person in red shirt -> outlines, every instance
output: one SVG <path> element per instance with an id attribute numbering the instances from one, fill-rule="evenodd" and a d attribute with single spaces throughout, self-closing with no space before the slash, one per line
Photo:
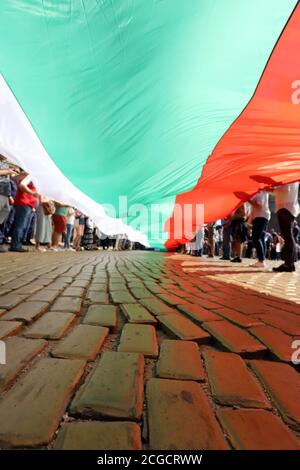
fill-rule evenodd
<path id="1" fill-rule="evenodd" d="M 29 174 L 25 172 L 19 180 L 17 192 L 14 203 L 15 209 L 15 219 L 12 231 L 12 235 L 11 246 L 10 251 L 19 252 L 26 252 L 27 250 L 23 248 L 22 244 L 23 234 L 33 209 L 36 208 L 38 200 L 38 194 Z"/>

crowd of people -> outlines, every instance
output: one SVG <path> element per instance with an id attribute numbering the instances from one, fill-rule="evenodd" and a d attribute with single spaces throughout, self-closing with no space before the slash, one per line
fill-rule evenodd
<path id="1" fill-rule="evenodd" d="M 63 203 L 53 201 L 38 193 L 29 174 L 18 167 L 10 164 L 4 156 L 0 155 L 0 253 L 9 250 L 15 252 L 24 252 L 29 251 L 28 245 L 33 245 L 37 251 L 57 251 L 66 250 L 73 251 L 99 249 L 117 250 L 140 249 L 144 248 L 139 244 L 132 243 L 125 234 L 112 236 L 108 236 L 100 232 L 95 226 L 92 220 L 75 208 Z"/>
<path id="2" fill-rule="evenodd" d="M 91 219 L 75 208 L 63 203 L 54 201 L 38 193 L 29 174 L 18 167 L 10 164 L 4 156 L 0 155 L 0 252 L 10 251 L 19 252 L 29 251 L 26 245 L 33 245 L 37 251 L 53 251 L 68 250 L 73 251 L 97 249 L 117 250 L 144 249 L 142 245 L 130 241 L 126 234 L 109 237 L 98 230 Z M 198 256 L 206 254 L 210 257 L 221 256 L 221 260 L 229 260 L 234 263 L 242 263 L 242 257 L 251 258 L 256 257 L 257 261 L 250 266 L 257 267 L 266 267 L 265 259 L 285 261 L 279 266 L 272 269 L 278 272 L 295 272 L 295 263 L 300 257 L 300 229 L 296 219 L 300 213 L 299 202 L 299 183 L 297 182 L 261 191 L 244 203 L 232 214 L 226 218 L 200 227 L 193 240 L 182 248 L 187 254 Z M 269 228 L 271 213 L 269 205 L 269 196 L 272 192 L 275 199 L 279 231 Z"/>
<path id="3" fill-rule="evenodd" d="M 266 267 L 266 259 L 275 260 L 283 260 L 282 264 L 273 268 L 273 272 L 295 272 L 295 263 L 300 257 L 300 230 L 297 220 L 300 212 L 299 201 L 299 182 L 283 185 L 259 192 L 247 202 L 242 204 L 235 212 L 228 217 L 210 224 L 201 226 L 197 232 L 194 239 L 185 245 L 184 250 L 188 255 L 200 256 L 207 253 L 208 257 L 221 256 L 221 260 L 226 260 L 236 263 L 242 263 L 242 258 L 258 258 L 251 266 L 257 268 Z M 269 194 L 272 193 L 275 199 L 279 231 L 269 227 L 271 216 L 269 201 Z"/>

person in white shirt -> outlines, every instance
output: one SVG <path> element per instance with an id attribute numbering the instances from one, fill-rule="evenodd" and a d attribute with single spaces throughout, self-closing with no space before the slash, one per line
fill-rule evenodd
<path id="1" fill-rule="evenodd" d="M 269 196 L 268 192 L 264 191 L 260 191 L 252 197 L 249 202 L 251 207 L 250 217 L 252 221 L 252 239 L 257 252 L 258 261 L 250 266 L 254 267 L 265 267 L 266 247 L 265 238 L 267 226 L 269 221 L 271 217 L 271 213 L 269 207 Z"/>
<path id="2" fill-rule="evenodd" d="M 284 240 L 284 251 L 283 255 L 284 263 L 277 267 L 273 268 L 273 272 L 291 272 L 295 271 L 296 249 L 296 244 L 293 232 L 294 222 L 300 211 L 298 199 L 299 186 L 299 182 L 284 185 L 274 188 L 273 195 L 274 193 L 276 204 L 276 210 L 281 234 Z"/>
<path id="3" fill-rule="evenodd" d="M 200 226 L 195 236 L 195 256 L 199 257 L 202 256 L 203 245 L 204 241 L 205 232 L 204 229 L 204 225 Z"/>

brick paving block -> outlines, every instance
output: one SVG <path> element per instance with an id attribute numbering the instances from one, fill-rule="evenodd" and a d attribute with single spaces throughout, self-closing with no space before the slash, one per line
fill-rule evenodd
<path id="1" fill-rule="evenodd" d="M 81 279 L 77 279 L 73 281 L 70 285 L 70 287 L 77 287 L 86 288 L 89 284 L 89 280 Z"/>
<path id="2" fill-rule="evenodd" d="M 300 449 L 299 441 L 289 428 L 283 424 L 281 420 L 270 412 L 265 410 L 256 410 L 244 409 L 244 410 L 224 408 L 218 411 L 217 414 L 222 425 L 228 435 L 233 447 L 240 450 L 296 450 Z"/>
<path id="3" fill-rule="evenodd" d="M 52 306 L 51 310 L 57 312 L 69 312 L 77 314 L 80 313 L 81 306 L 82 302 L 82 298 L 64 297 L 59 297 L 54 303 Z"/>
<path id="4" fill-rule="evenodd" d="M 144 288 L 137 288 L 135 287 L 131 288 L 130 286 L 130 290 L 133 295 L 136 299 L 151 298 L 153 297 L 153 294 L 151 292 Z"/>
<path id="5" fill-rule="evenodd" d="M 202 323 L 206 321 L 214 321 L 221 320 L 221 317 L 214 313 L 201 307 L 201 306 L 191 303 L 184 303 L 184 304 L 177 306 L 179 310 L 187 315 L 195 321 L 199 323 Z"/>
<path id="6" fill-rule="evenodd" d="M 224 308 L 220 307 L 220 308 L 214 310 L 214 312 L 224 318 L 233 323 L 234 323 L 243 328 L 249 328 L 255 326 L 261 325 L 262 323 L 261 319 L 254 318 L 251 316 L 243 314 L 225 307 Z"/>
<path id="7" fill-rule="evenodd" d="M 140 281 L 130 281 L 129 280 L 128 285 L 131 290 L 134 289 L 145 289 L 145 288 L 144 284 Z"/>
<path id="8" fill-rule="evenodd" d="M 15 334 L 19 332 L 21 329 L 23 325 L 21 322 L 15 321 L 6 321 L 1 319 L 0 324 L 0 339 L 3 339 L 7 337 Z"/>
<path id="9" fill-rule="evenodd" d="M 6 310 L 2 309 L 0 309 L 0 316 L 4 314 L 5 312 L 6 314 Z"/>
<path id="10" fill-rule="evenodd" d="M 272 356 L 279 360 L 284 362 L 291 363 L 292 348 L 291 347 L 293 339 L 281 331 L 273 327 L 269 326 L 259 326 L 251 328 L 250 332 L 256 337 L 269 349 Z"/>
<path id="11" fill-rule="evenodd" d="M 107 285 L 104 281 L 104 283 L 93 283 L 89 286 L 89 290 L 90 292 L 94 291 L 98 291 L 105 292 L 107 291 Z"/>
<path id="12" fill-rule="evenodd" d="M 127 291 L 114 291 L 110 293 L 113 302 L 117 304 L 130 303 L 136 303 L 136 299 Z"/>
<path id="13" fill-rule="evenodd" d="M 157 284 L 153 283 L 150 283 L 146 281 L 145 284 L 146 288 L 153 294 L 161 294 L 166 293 L 166 289 L 163 288 Z"/>
<path id="14" fill-rule="evenodd" d="M 49 303 L 45 302 L 33 301 L 29 301 L 27 302 L 23 302 L 9 311 L 1 317 L 5 320 L 16 320 L 21 321 L 25 323 L 30 323 L 34 320 L 41 316 L 49 307 Z"/>
<path id="15" fill-rule="evenodd" d="M 123 328 L 118 349 L 118 351 L 123 352 L 133 352 L 142 353 L 144 356 L 156 358 L 158 355 L 158 346 L 155 328 L 151 325 L 133 324 L 126 324 Z"/>
<path id="16" fill-rule="evenodd" d="M 200 356 L 199 348 L 197 343 L 190 341 L 170 340 L 166 340 L 162 342 L 160 349 L 160 354 L 156 370 L 157 376 L 161 378 L 185 380 L 196 380 L 194 381 L 204 380 L 205 375 Z"/>
<path id="17" fill-rule="evenodd" d="M 210 341 L 211 337 L 209 333 L 208 333 L 188 319 L 179 313 L 175 313 L 170 315 L 162 315 L 157 317 L 157 321 L 158 320 L 163 330 L 164 330 L 172 337 L 177 339 L 188 340 L 193 340 L 200 344 L 206 344 Z"/>
<path id="18" fill-rule="evenodd" d="M 214 310 L 220 307 L 220 305 L 218 302 L 214 302 L 207 300 L 203 299 L 203 296 L 200 292 L 199 295 L 195 296 L 194 295 L 193 302 L 195 303 L 204 309 L 210 310 Z"/>
<path id="19" fill-rule="evenodd" d="M 69 335 L 59 342 L 55 348 L 51 351 L 51 355 L 55 357 L 66 358 L 73 358 L 89 360 L 89 361 L 94 360 L 101 349 L 104 342 L 109 333 L 109 329 L 104 327 L 88 325 L 78 325 L 73 329 Z"/>
<path id="20" fill-rule="evenodd" d="M 21 288 L 17 289 L 16 294 L 21 295 L 19 294 L 23 295 L 23 294 L 27 296 L 33 294 L 42 288 L 44 286 L 39 282 L 35 282 L 26 285 Z"/>
<path id="21" fill-rule="evenodd" d="M 57 298 L 60 293 L 60 291 L 58 290 L 53 290 L 45 288 L 40 290 L 31 296 L 26 300 L 31 301 L 39 301 L 51 303 Z"/>
<path id="22" fill-rule="evenodd" d="M 300 314 L 300 305 L 296 305 L 295 303 L 283 303 L 277 302 L 272 304 L 271 301 L 267 301 L 268 304 L 272 305 L 275 311 L 287 311 L 287 312 L 295 314 L 299 316 Z"/>
<path id="23" fill-rule="evenodd" d="M 76 318 L 75 314 L 63 312 L 56 312 L 52 311 L 45 314 L 39 319 L 30 327 L 24 332 L 23 336 L 31 338 L 58 339 L 60 339 L 66 332 L 72 324 Z"/>
<path id="24" fill-rule="evenodd" d="M 53 436 L 70 398 L 83 373 L 85 362 L 77 360 L 42 358 L 4 397 L 0 403 L 0 446 L 5 448 L 20 447 L 36 447 L 48 444 Z"/>
<path id="25" fill-rule="evenodd" d="M 300 409 L 299 405 L 300 389 L 300 375 L 294 368 L 286 364 L 273 362 L 252 360 L 254 361 L 248 361 L 251 367 L 264 385 L 267 390 L 285 422 L 297 431 L 300 431 Z"/>
<path id="26" fill-rule="evenodd" d="M 56 450 L 102 450 L 108 451 L 115 450 L 141 450 L 142 448 L 140 427 L 135 423 L 118 421 L 114 422 L 108 422 L 86 421 L 84 422 L 76 422 L 66 423 L 62 428 L 58 435 L 53 448 Z"/>
<path id="27" fill-rule="evenodd" d="M 155 450 L 223 450 L 229 448 L 214 415 L 213 411 L 200 385 L 192 381 L 183 381 L 151 378 L 148 382 L 146 390 L 148 413 L 149 443 L 149 448 Z"/>
<path id="28" fill-rule="evenodd" d="M 59 290 L 60 292 L 70 283 L 59 280 L 57 280 L 53 282 L 49 284 L 48 283 L 47 289 L 54 290 Z"/>
<path id="29" fill-rule="evenodd" d="M 118 322 L 117 307 L 113 305 L 102 305 L 98 304 L 94 305 L 91 305 L 88 309 L 87 313 L 81 323 L 99 326 L 104 326 L 109 328 L 113 330 L 116 329 Z"/>
<path id="30" fill-rule="evenodd" d="M 105 352 L 100 361 L 79 390 L 71 404 L 70 413 L 87 417 L 105 416 L 115 418 L 129 419 L 135 421 L 141 418 L 143 407 L 143 384 L 144 362 L 143 355 L 134 353 L 110 352 Z"/>
<path id="31" fill-rule="evenodd" d="M 76 279 L 83 279 L 85 281 L 90 281 L 92 276 L 93 275 L 89 274 L 81 273 L 83 274 L 78 274 L 78 276 L 76 276 Z"/>
<path id="32" fill-rule="evenodd" d="M 154 316 L 153 316 L 142 306 L 138 304 L 121 304 L 120 306 L 122 311 L 126 317 L 129 323 L 153 324 L 153 325 L 157 324 L 157 321 Z"/>
<path id="33" fill-rule="evenodd" d="M 61 295 L 64 297 L 82 297 L 84 292 L 84 289 L 81 287 L 73 287 L 69 286 L 63 291 Z"/>
<path id="34" fill-rule="evenodd" d="M 91 303 L 108 304 L 108 294 L 104 291 L 88 291 L 87 295 L 86 296 L 86 300 Z"/>
<path id="35" fill-rule="evenodd" d="M 267 348 L 246 331 L 225 320 L 209 322 L 203 323 L 203 328 L 209 332 L 219 344 L 227 350 L 241 355 L 244 357 L 261 357 L 266 352 Z"/>
<path id="36" fill-rule="evenodd" d="M 14 293 L 9 293 L 0 297 L 0 308 L 6 309 L 10 309 L 14 307 L 18 304 L 23 301 L 24 298 L 26 298 L 26 295 L 18 295 Z"/>
<path id="37" fill-rule="evenodd" d="M 177 296 L 173 294 L 158 294 L 157 296 L 162 300 L 168 304 L 172 306 L 175 306 L 180 305 L 186 303 L 186 301 L 184 298 Z"/>
<path id="38" fill-rule="evenodd" d="M 295 315 L 284 312 L 280 312 L 280 315 L 274 313 L 264 314 L 258 317 L 261 321 L 278 329 L 289 335 L 300 335 L 300 316 Z"/>
<path id="39" fill-rule="evenodd" d="M 109 285 L 109 290 L 110 292 L 119 291 L 123 291 L 127 292 L 127 288 L 125 283 L 124 282 L 120 282 L 116 283 L 110 282 Z"/>
<path id="40" fill-rule="evenodd" d="M 59 275 L 58 280 L 63 282 L 69 284 L 73 282 L 73 277 L 71 276 L 60 276 Z"/>
<path id="41" fill-rule="evenodd" d="M 170 314 L 176 313 L 176 309 L 169 306 L 160 300 L 156 299 L 158 298 L 153 297 L 152 299 L 149 298 L 141 299 L 141 304 L 153 314 L 157 316 L 157 315 L 161 315 Z"/>
<path id="42" fill-rule="evenodd" d="M 257 408 L 272 409 L 271 405 L 257 381 L 254 377 L 248 370 L 245 363 L 241 357 L 236 354 L 223 352 L 218 352 L 208 349 L 203 353 L 204 358 L 212 395 L 215 401 L 223 405 L 246 407 L 247 408 Z"/>
<path id="43" fill-rule="evenodd" d="M 4 390 L 16 377 L 21 370 L 37 355 L 42 352 L 47 345 L 47 341 L 32 339 L 27 339 L 20 337 L 11 337 L 5 341 L 6 347 L 6 364 L 0 365 L 0 391 Z"/>

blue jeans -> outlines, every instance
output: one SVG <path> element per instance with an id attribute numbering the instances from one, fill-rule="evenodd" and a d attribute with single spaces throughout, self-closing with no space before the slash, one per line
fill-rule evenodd
<path id="1" fill-rule="evenodd" d="M 64 248 L 70 248 L 70 243 L 72 234 L 73 226 L 72 224 L 67 224 L 67 229 L 65 237 Z"/>
<path id="2" fill-rule="evenodd" d="M 231 227 L 230 225 L 223 228 L 223 257 L 227 259 L 230 259 L 231 255 Z"/>
<path id="3" fill-rule="evenodd" d="M 266 247 L 265 238 L 268 221 L 266 218 L 260 217 L 256 217 L 253 221 L 252 234 L 252 238 L 254 245 L 256 249 L 257 255 L 259 261 L 264 261 L 266 256 Z"/>
<path id="4" fill-rule="evenodd" d="M 32 211 L 27 221 L 26 227 L 25 227 L 22 240 L 24 245 L 25 244 L 28 243 L 34 237 L 34 233 L 36 222 L 36 212 L 34 212 Z"/>
<path id="5" fill-rule="evenodd" d="M 11 250 L 18 250 L 22 248 L 22 242 L 25 230 L 30 219 L 32 211 L 32 206 L 15 206 L 15 219 L 12 232 Z"/>

